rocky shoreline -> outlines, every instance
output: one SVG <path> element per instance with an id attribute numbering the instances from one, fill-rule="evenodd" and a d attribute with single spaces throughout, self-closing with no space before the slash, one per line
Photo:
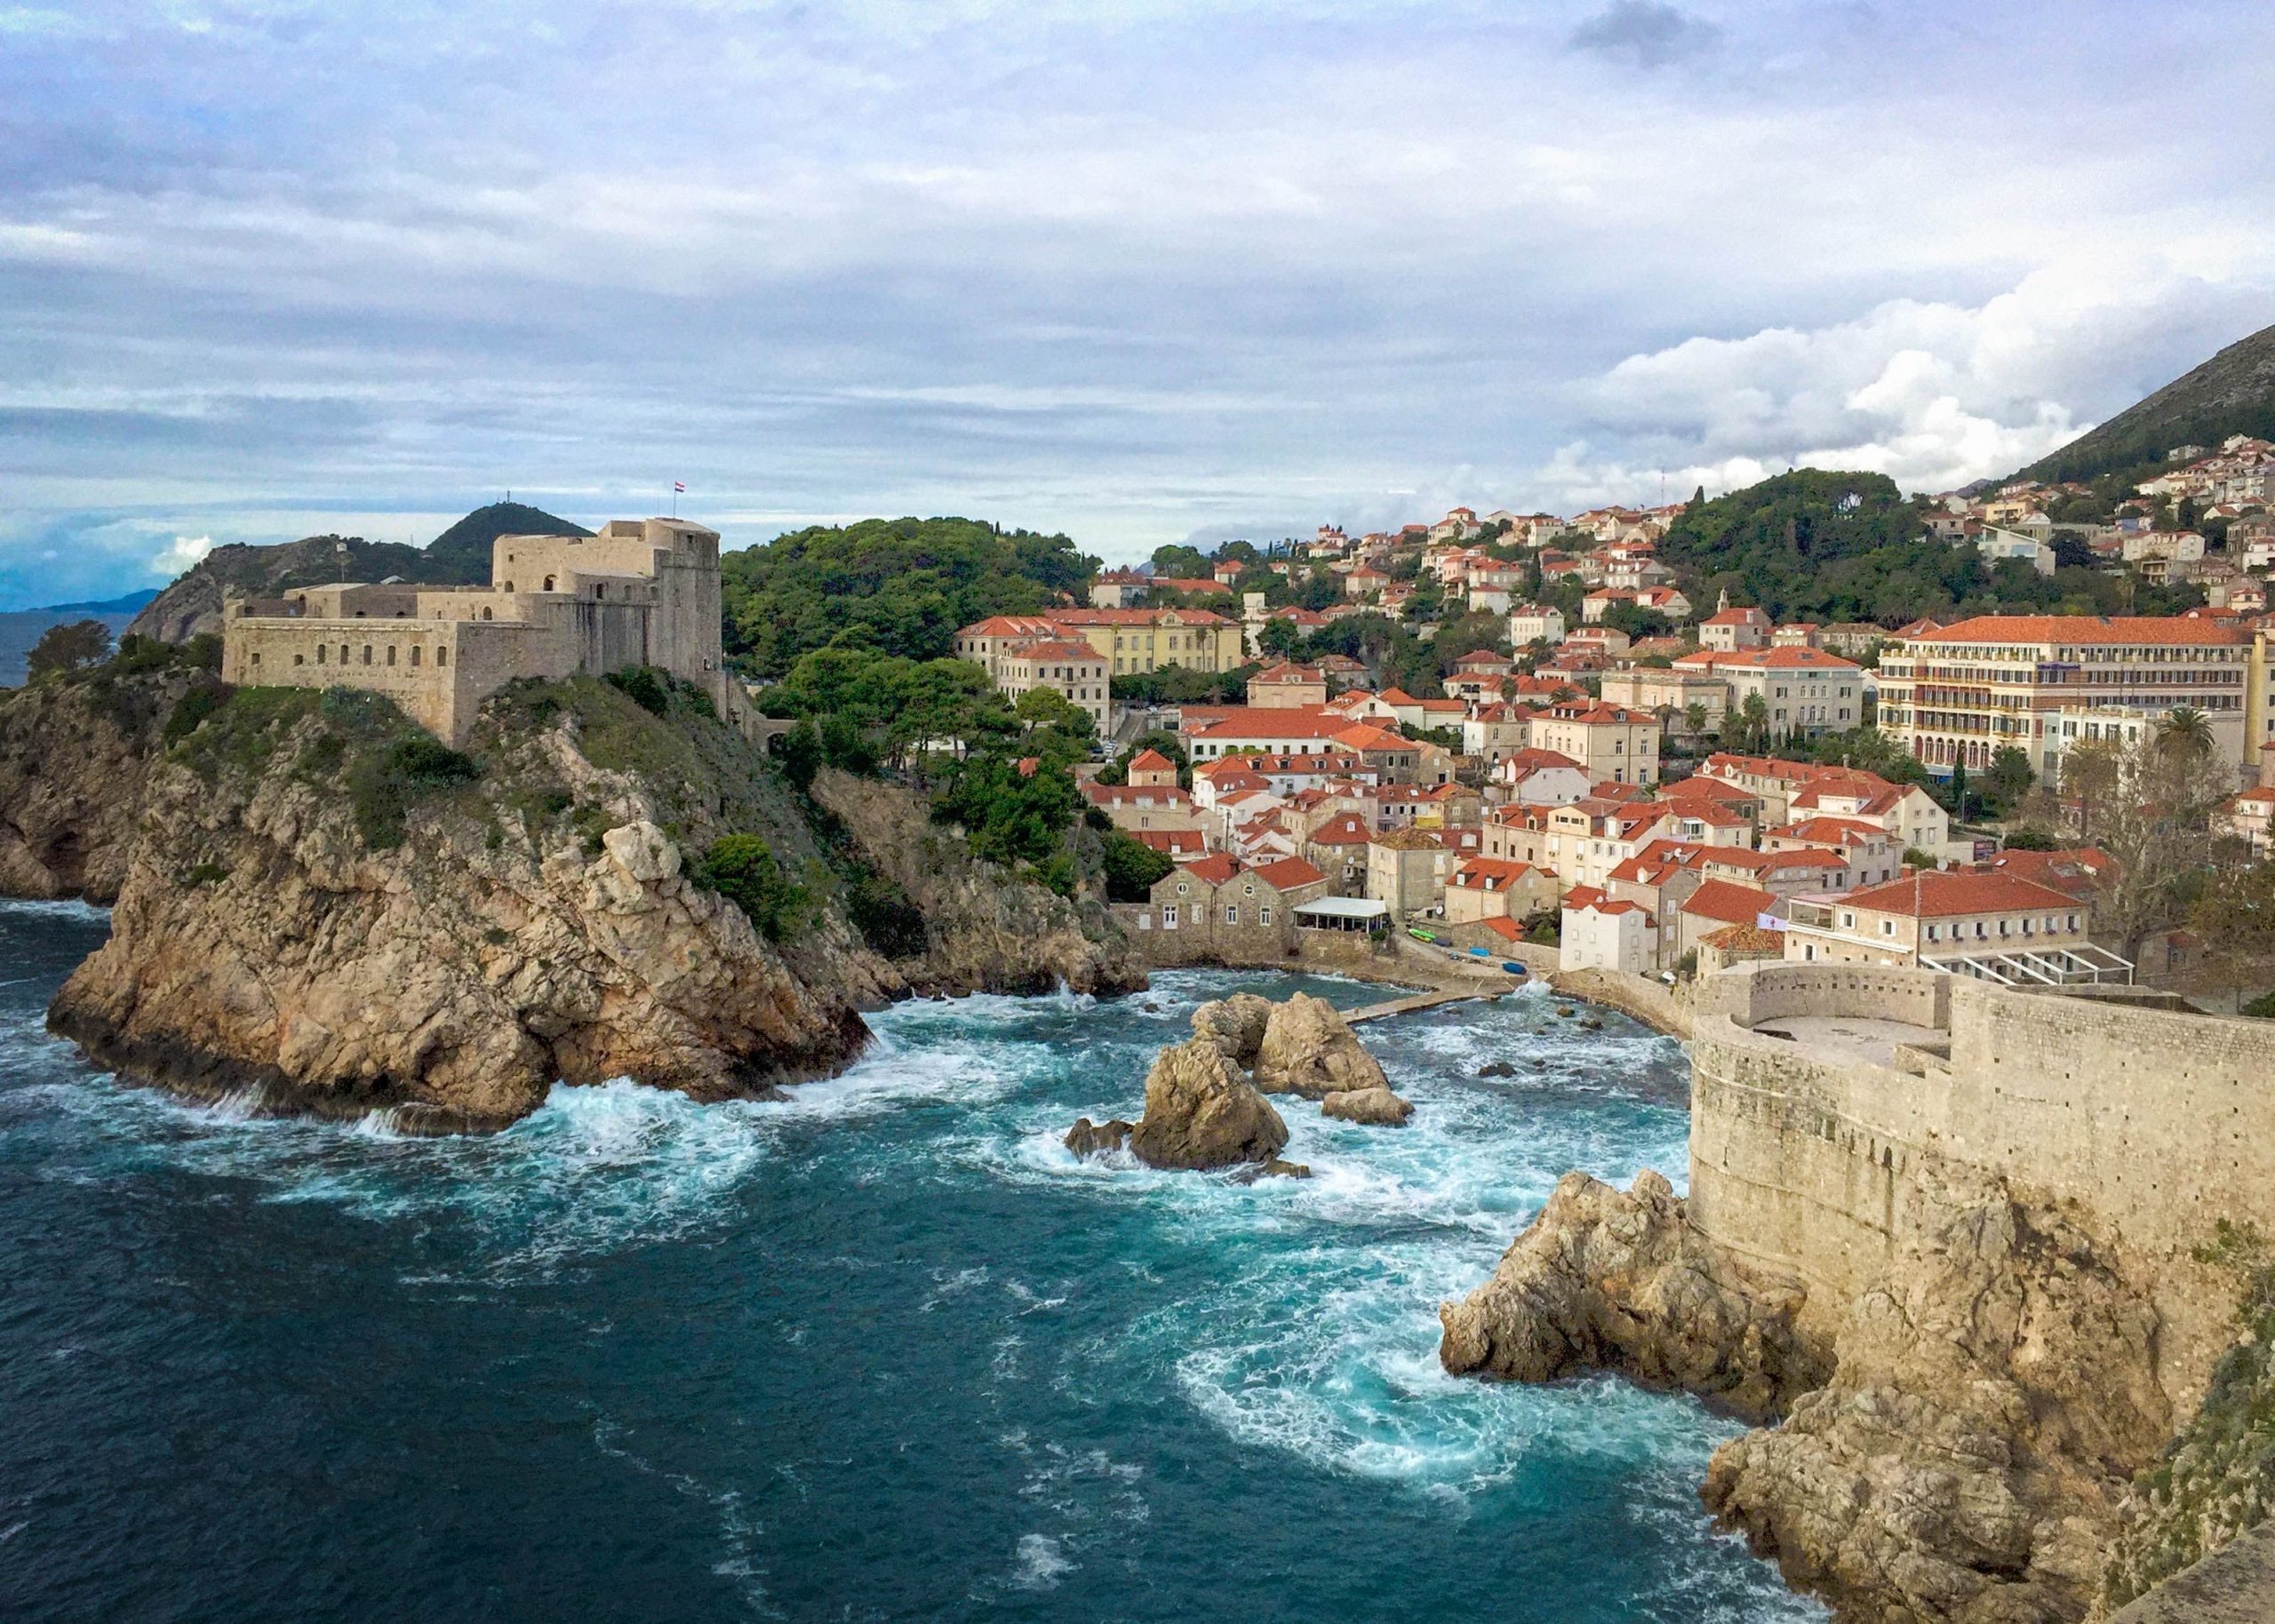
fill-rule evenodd
<path id="1" fill-rule="evenodd" d="M 1484 1286 L 1441 1310 L 1441 1360 L 1448 1371 L 1536 1382 L 1598 1369 L 1698 1397 L 1756 1427 L 1715 1452 L 1701 1496 L 1711 1511 L 1777 1563 L 1791 1585 L 1829 1600 L 1842 1620 L 1934 1620 L 1960 1624 L 2064 1624 L 2090 1616 L 2129 1481 L 2171 1437 L 2175 1418 L 2157 1381 L 2158 1315 L 2108 1239 L 1982 1175 L 1955 1172 L 1926 1181 L 1898 1257 L 1852 1303 L 1816 1305 L 1807 1282 L 1762 1271 L 1696 1230 L 1665 1179 L 1646 1172 L 1626 1193 L 1570 1174 Z"/>
<path id="2" fill-rule="evenodd" d="M 0 839 L 0 890 L 40 897 L 76 892 L 113 904 L 111 938 L 71 975 L 50 1008 L 50 1027 L 120 1074 L 205 1100 L 234 1095 L 267 1112 L 351 1117 L 383 1111 L 405 1132 L 491 1131 L 533 1111 L 555 1082 L 596 1083 L 622 1075 L 704 1100 L 756 1096 L 844 1069 L 868 1041 L 860 1012 L 912 994 L 1137 990 L 1146 973 L 1106 914 L 980 865 L 903 790 L 825 771 L 802 799 L 740 736 L 690 703 L 655 715 L 603 683 L 585 681 L 518 692 L 478 729 L 468 757 L 440 751 L 379 701 L 302 690 L 223 690 L 179 726 L 196 675 L 169 671 L 121 681 L 43 685 L 0 706 L 0 774 L 50 786 L 45 800 L 18 799 Z M 762 832 L 786 918 L 761 922 L 701 878 L 693 858 L 726 834 Z M 854 924 L 847 874 L 898 912 L 890 951 Z"/>

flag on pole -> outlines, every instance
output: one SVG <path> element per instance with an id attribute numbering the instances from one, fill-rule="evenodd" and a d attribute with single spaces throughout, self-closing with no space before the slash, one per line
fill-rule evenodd
<path id="1" fill-rule="evenodd" d="M 674 481 L 674 490 L 675 494 L 683 494 L 687 489 L 682 482 Z"/>

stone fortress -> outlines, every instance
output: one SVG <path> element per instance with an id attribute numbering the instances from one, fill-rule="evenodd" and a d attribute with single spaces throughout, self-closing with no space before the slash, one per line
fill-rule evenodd
<path id="1" fill-rule="evenodd" d="M 463 743 L 484 699 L 515 679 L 600 675 L 643 665 L 659 668 L 707 692 L 722 716 L 742 722 L 750 706 L 724 665 L 719 535 L 690 521 L 611 521 L 592 537 L 510 535 L 496 538 L 490 586 L 442 587 L 387 583 L 309 586 L 268 601 L 234 597 L 224 605 L 223 681 L 245 686 L 346 687 L 385 694 L 417 721 L 452 745 Z"/>

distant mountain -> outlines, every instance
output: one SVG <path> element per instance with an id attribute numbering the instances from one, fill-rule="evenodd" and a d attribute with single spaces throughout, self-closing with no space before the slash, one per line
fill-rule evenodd
<path id="1" fill-rule="evenodd" d="M 2213 445 L 2236 433 L 2275 440 L 2275 327 L 2269 327 L 2224 348 L 2207 362 L 2020 473 L 2017 477 L 2045 481 L 2087 480 L 2162 461 L 2168 450 L 2186 444 Z"/>
<path id="2" fill-rule="evenodd" d="M 491 578 L 491 544 L 498 535 L 524 533 L 589 535 L 580 527 L 524 504 L 497 503 L 475 510 L 423 548 L 325 534 L 267 546 L 235 544 L 218 547 L 142 607 L 127 631 L 174 642 L 219 629 L 224 595 L 232 589 L 256 597 L 275 597 L 291 588 L 341 580 L 376 582 L 391 577 L 427 585 L 483 584 Z"/>
<path id="3" fill-rule="evenodd" d="M 432 578 L 486 582 L 490 579 L 493 543 L 499 536 L 543 534 L 587 537 L 593 532 L 531 506 L 513 502 L 499 502 L 475 510 L 433 539 L 424 550 L 432 565 L 457 572 Z"/>
<path id="4" fill-rule="evenodd" d="M 159 589 L 149 587 L 108 600 L 68 602 L 46 606 L 27 612 L 57 616 L 77 613 L 99 616 L 124 614 L 131 616 L 159 596 Z"/>

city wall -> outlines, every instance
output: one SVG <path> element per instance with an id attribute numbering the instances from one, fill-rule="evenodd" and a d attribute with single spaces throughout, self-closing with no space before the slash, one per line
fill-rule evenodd
<path id="1" fill-rule="evenodd" d="M 2167 1392 L 2192 1396 L 2229 1336 L 2232 1284 L 2191 1257 L 2223 1218 L 2275 1234 L 2275 1025 L 2010 991 L 1918 970 L 1769 965 L 1712 978 L 1694 1031 L 1689 1213 L 1703 1231 L 1744 1258 L 1802 1278 L 1828 1326 L 1888 1262 L 1906 1225 L 1935 1211 L 1938 1175 L 1966 1168 L 2002 1176 L 2019 1199 L 2063 1209 L 2113 1245 L 2165 1318 L 2160 1358 Z M 1800 1015 L 1903 1022 L 1947 1031 L 1948 1039 L 1882 1043 L 1870 1056 L 1768 1037 L 1751 1026 Z"/>

